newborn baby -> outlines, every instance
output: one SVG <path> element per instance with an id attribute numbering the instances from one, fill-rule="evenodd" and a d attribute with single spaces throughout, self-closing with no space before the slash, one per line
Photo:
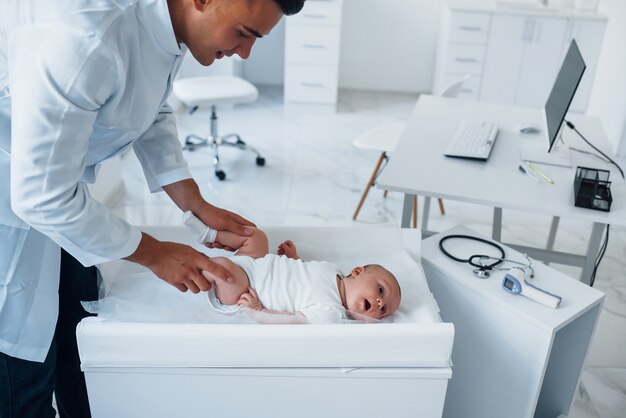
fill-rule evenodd
<path id="1" fill-rule="evenodd" d="M 231 283 L 218 279 L 206 271 L 202 273 L 212 284 L 209 299 L 216 310 L 223 312 L 235 311 L 242 306 L 269 314 L 294 316 L 300 320 L 288 322 L 333 323 L 347 318 L 346 309 L 354 318 L 366 317 L 380 319 L 393 313 L 398 309 L 401 297 L 400 287 L 394 275 L 382 266 L 373 264 L 353 268 L 349 275 L 344 276 L 337 266 L 323 261 L 301 261 L 294 242 L 286 241 L 279 245 L 278 254 L 268 254 L 268 240 L 264 232 L 255 228 L 252 236 L 242 237 L 226 231 L 219 231 L 216 236 L 209 237 L 211 241 L 217 241 L 229 247 L 238 249 L 235 256 L 211 258 L 214 262 L 225 268 L 233 279 Z M 203 242 L 210 241 L 204 236 Z M 218 299 L 211 301 L 212 295 Z"/>

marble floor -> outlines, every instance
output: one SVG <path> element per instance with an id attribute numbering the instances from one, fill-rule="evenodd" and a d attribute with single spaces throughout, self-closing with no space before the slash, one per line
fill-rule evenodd
<path id="1" fill-rule="evenodd" d="M 211 203 L 234 211 L 262 226 L 288 225 L 293 226 L 330 225 L 373 225 L 398 226 L 403 198 L 395 192 L 384 198 L 381 190 L 372 190 L 356 222 L 350 219 L 378 157 L 377 153 L 354 149 L 350 143 L 360 133 L 380 123 L 407 120 L 417 96 L 374 92 L 341 91 L 336 112 L 317 106 L 283 106 L 282 89 L 262 86 L 259 100 L 254 103 L 220 111 L 220 126 L 223 133 L 237 130 L 247 142 L 260 150 L 268 163 L 263 167 L 256 166 L 254 155 L 231 149 L 221 150 L 221 160 L 227 175 L 226 181 L 218 181 L 210 167 L 210 154 L 208 148 L 186 153 L 189 164 L 205 198 Z M 623 417 L 626 409 L 626 276 L 626 228 L 612 227 L 608 249 L 597 274 L 596 287 L 607 294 L 603 310 L 570 417 Z M 180 213 L 164 194 L 149 194 L 139 165 L 131 154 L 123 161 L 124 191 L 108 203 L 117 214 L 138 225 L 180 225 Z M 481 206 L 445 201 L 446 215 L 442 217 L 433 205 L 429 227 L 434 230 L 443 230 L 458 224 L 463 224 L 489 236 L 492 210 Z M 535 245 L 545 245 L 550 217 L 505 210 L 503 236 L 504 241 Z M 592 225 L 583 222 L 562 220 L 554 249 L 561 251 L 584 252 Z M 178 120 L 181 139 L 189 132 L 208 133 L 208 113 L 201 111 L 188 115 L 181 109 Z M 580 274 L 577 268 L 555 265 L 559 270 L 576 277 Z"/>

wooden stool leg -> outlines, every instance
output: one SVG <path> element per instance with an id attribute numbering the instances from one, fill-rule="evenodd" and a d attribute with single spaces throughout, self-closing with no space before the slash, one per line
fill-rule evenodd
<path id="1" fill-rule="evenodd" d="M 438 198 L 438 202 L 441 215 L 445 215 L 445 210 L 443 202 L 444 201 L 440 198 Z"/>
<path id="2" fill-rule="evenodd" d="M 418 213 L 417 212 L 418 208 L 417 207 L 417 195 L 414 195 L 413 197 L 412 210 L 412 223 L 411 227 L 416 229 Z"/>
<path id="3" fill-rule="evenodd" d="M 365 200 L 368 194 L 370 189 L 373 185 L 379 170 L 386 156 L 385 152 L 383 152 L 380 157 L 372 174 L 367 184 L 352 218 L 355 221 Z"/>

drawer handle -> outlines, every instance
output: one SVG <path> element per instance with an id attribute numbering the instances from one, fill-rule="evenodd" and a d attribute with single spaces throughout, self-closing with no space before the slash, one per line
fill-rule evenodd
<path id="1" fill-rule="evenodd" d="M 305 82 L 301 82 L 301 85 L 305 87 L 322 88 L 325 86 L 321 83 Z"/>
<path id="2" fill-rule="evenodd" d="M 461 26 L 459 27 L 461 30 L 468 31 L 479 32 L 483 30 L 481 27 L 473 26 Z"/>
<path id="3" fill-rule="evenodd" d="M 306 18 L 322 19 L 326 19 L 327 17 L 327 15 L 321 14 L 315 14 L 307 13 L 302 16 Z"/>
<path id="4" fill-rule="evenodd" d="M 458 57 L 454 59 L 458 62 L 467 63 L 477 63 L 478 61 L 477 59 L 473 58 L 466 58 Z"/>
<path id="5" fill-rule="evenodd" d="M 305 48 L 312 49 L 326 49 L 326 47 L 324 45 L 320 44 L 303 44 L 301 45 Z"/>
<path id="6" fill-rule="evenodd" d="M 463 88 L 462 87 L 461 92 L 466 93 L 472 93 L 473 91 L 472 89 L 468 88 Z"/>

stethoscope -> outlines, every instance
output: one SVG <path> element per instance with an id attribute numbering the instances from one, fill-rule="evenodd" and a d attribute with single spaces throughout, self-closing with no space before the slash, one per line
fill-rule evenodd
<path id="1" fill-rule="evenodd" d="M 508 268 L 496 267 L 505 262 L 515 264 L 521 267 L 525 272 L 528 271 L 532 279 L 534 276 L 534 270 L 532 266 L 532 261 L 526 254 L 522 254 L 528 263 L 525 263 L 505 258 L 505 253 L 503 248 L 496 243 L 477 237 L 466 235 L 449 235 L 442 238 L 439 242 L 439 247 L 443 254 L 455 261 L 469 264 L 476 268 L 472 271 L 476 277 L 484 279 L 489 277 L 491 271 L 509 270 Z M 496 257 L 485 255 L 476 254 L 471 256 L 467 259 L 462 259 L 454 256 L 444 248 L 444 242 L 450 239 L 466 239 L 480 242 L 488 245 L 496 249 L 500 253 L 500 257 Z"/>

